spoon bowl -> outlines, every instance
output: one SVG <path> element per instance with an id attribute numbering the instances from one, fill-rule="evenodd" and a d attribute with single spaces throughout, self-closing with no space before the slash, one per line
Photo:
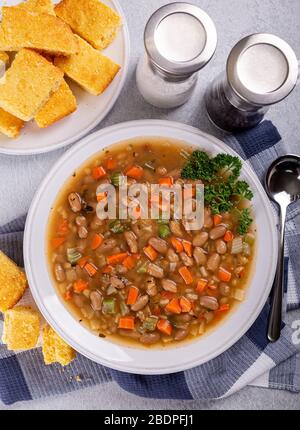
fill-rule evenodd
<path id="1" fill-rule="evenodd" d="M 275 342 L 280 337 L 280 333 L 282 320 L 282 304 L 283 288 L 284 266 L 284 240 L 287 209 L 290 204 L 300 199 L 300 156 L 296 155 L 285 155 L 275 160 L 271 165 L 268 170 L 265 181 L 265 188 L 270 198 L 277 203 L 280 209 L 280 241 L 277 270 L 272 291 L 272 301 L 269 319 L 268 333 L 268 337 L 271 342 Z"/>

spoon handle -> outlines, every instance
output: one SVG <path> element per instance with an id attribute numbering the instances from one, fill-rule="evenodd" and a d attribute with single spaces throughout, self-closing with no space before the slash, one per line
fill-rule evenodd
<path id="1" fill-rule="evenodd" d="M 278 340 L 280 336 L 282 320 L 282 310 L 283 290 L 284 268 L 284 247 L 285 227 L 287 207 L 285 206 L 281 206 L 280 217 L 280 232 L 279 253 L 278 258 L 277 269 L 272 291 L 272 298 L 271 309 L 269 317 L 268 334 L 268 338 L 272 343 Z"/>

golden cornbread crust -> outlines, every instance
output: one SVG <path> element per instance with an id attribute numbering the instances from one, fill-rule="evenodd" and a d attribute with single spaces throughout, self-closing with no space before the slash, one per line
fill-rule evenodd
<path id="1" fill-rule="evenodd" d="M 8 64 L 9 61 L 9 57 L 7 53 L 0 51 L 0 61 L 5 62 L 3 63 Z"/>
<path id="2" fill-rule="evenodd" d="M 77 108 L 77 104 L 76 99 L 73 94 L 67 83 L 66 83 L 64 79 L 59 88 L 50 98 L 38 113 L 35 117 L 35 121 L 40 128 L 45 128 L 60 120 L 74 112 Z"/>
<path id="3" fill-rule="evenodd" d="M 107 47 L 114 39 L 121 24 L 121 18 L 114 10 L 97 0 L 62 0 L 55 8 L 55 14 L 70 25 L 73 31 L 89 42 L 94 47 L 101 50 Z"/>
<path id="4" fill-rule="evenodd" d="M 56 57 L 54 63 L 58 67 L 68 76 L 91 94 L 98 95 L 102 93 L 109 85 L 113 80 L 121 67 L 108 58 L 103 55 L 80 37 L 76 35 L 78 41 L 79 51 L 77 54 L 66 57 Z"/>
<path id="5" fill-rule="evenodd" d="M 29 11 L 16 7 L 2 7 L 2 20 L 0 28 L 0 50 L 7 51 L 18 51 L 23 48 L 31 48 L 55 55 L 67 55 L 76 53 L 77 49 L 76 41 L 70 27 L 60 19 L 55 16 L 43 13 L 42 14 Z"/>
<path id="6" fill-rule="evenodd" d="M 76 351 L 57 335 L 55 331 L 48 325 L 43 329 L 43 341 L 42 350 L 45 364 L 48 365 L 54 363 L 58 363 L 65 367 L 67 365 L 76 358 Z"/>
<path id="7" fill-rule="evenodd" d="M 29 307 L 22 306 L 18 306 L 9 310 L 4 313 L 4 324 L 2 341 L 6 344 L 8 350 L 26 350 L 34 348 L 37 344 L 40 332 L 40 321 L 38 312 Z"/>
<path id="8" fill-rule="evenodd" d="M 0 81 L 0 107 L 20 119 L 27 121 L 31 120 L 49 99 L 52 93 L 58 89 L 62 81 L 63 77 L 63 72 L 49 62 L 44 57 L 33 51 L 28 49 L 22 49 L 16 56 L 12 64 Z"/>
<path id="9" fill-rule="evenodd" d="M 23 271 L 10 259 L 0 250 L 0 311 L 4 312 L 16 305 L 17 303 L 22 297 L 27 287 L 27 280 L 25 275 Z"/>
<path id="10" fill-rule="evenodd" d="M 54 6 L 51 0 L 25 0 L 27 1 L 21 3 L 17 5 L 17 7 L 28 10 L 29 11 L 34 11 L 40 13 L 47 13 L 55 16 L 54 7 Z"/>
<path id="11" fill-rule="evenodd" d="M 0 108 L 0 132 L 11 138 L 15 138 L 19 136 L 20 132 L 24 125 L 24 121 L 23 121 Z"/>

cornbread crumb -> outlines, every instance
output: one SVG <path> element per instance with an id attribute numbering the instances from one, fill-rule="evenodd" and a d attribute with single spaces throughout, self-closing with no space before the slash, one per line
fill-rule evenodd
<path id="1" fill-rule="evenodd" d="M 49 99 L 52 93 L 57 90 L 61 83 L 63 78 L 63 72 L 46 60 L 44 57 L 33 51 L 28 49 L 22 49 L 16 56 L 11 66 L 0 80 L 0 107 L 11 114 L 25 121 L 30 121 Z"/>
<path id="2" fill-rule="evenodd" d="M 8 54 L 2 51 L 0 51 L 0 61 L 1 61 L 6 64 L 8 64 L 9 60 L 9 58 Z"/>
<path id="3" fill-rule="evenodd" d="M 54 8 L 54 6 L 51 0 L 27 0 L 17 5 L 18 8 L 27 9 L 25 10 L 41 13 L 47 13 L 51 15 L 55 15 Z"/>
<path id="4" fill-rule="evenodd" d="M 16 304 L 22 297 L 27 287 L 27 280 L 25 275 L 23 271 L 11 260 L 2 252 L 0 250 L 0 311 L 4 312 L 16 305 Z"/>
<path id="5" fill-rule="evenodd" d="M 35 121 L 40 128 L 45 128 L 60 120 L 74 112 L 77 108 L 77 104 L 76 99 L 73 94 L 71 90 L 64 79 L 59 88 L 50 98 L 38 113 L 35 117 Z"/>
<path id="6" fill-rule="evenodd" d="M 60 19 L 55 16 L 49 14 L 32 12 L 18 7 L 2 7 L 2 21 L 0 27 L 0 50 L 7 51 L 18 51 L 23 48 L 31 48 L 54 55 L 69 55 L 77 52 L 77 47 L 76 40 L 69 26 Z"/>
<path id="7" fill-rule="evenodd" d="M 24 125 L 24 121 L 21 120 L 0 108 L 0 132 L 11 138 L 15 138 L 19 136 L 21 130 Z"/>
<path id="8" fill-rule="evenodd" d="M 18 306 L 5 312 L 4 317 L 3 341 L 7 346 L 8 350 L 26 350 L 34 348 L 37 344 L 40 332 L 40 321 L 38 312 L 29 307 L 22 306 Z"/>
<path id="9" fill-rule="evenodd" d="M 76 35 L 76 39 L 78 40 L 78 44 L 79 50 L 77 54 L 71 55 L 68 57 L 56 57 L 54 63 L 58 67 L 68 76 L 91 94 L 98 95 L 102 93 L 109 85 L 113 80 L 121 67 L 108 58 L 103 55 L 80 37 Z"/>
<path id="10" fill-rule="evenodd" d="M 121 18 L 114 10 L 97 0 L 62 0 L 55 8 L 56 15 L 69 24 L 73 31 L 89 42 L 94 48 L 101 50 L 107 47 L 114 39 L 121 24 Z"/>
<path id="11" fill-rule="evenodd" d="M 42 350 L 45 364 L 47 365 L 55 363 L 59 363 L 63 366 L 67 366 L 69 364 L 75 359 L 76 355 L 76 351 L 70 346 L 62 339 L 58 335 L 48 324 L 43 331 L 43 343 Z"/>

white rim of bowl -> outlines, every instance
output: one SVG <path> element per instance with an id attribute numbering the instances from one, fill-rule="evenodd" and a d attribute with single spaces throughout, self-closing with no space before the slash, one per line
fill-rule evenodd
<path id="1" fill-rule="evenodd" d="M 263 293 L 259 301 L 260 305 L 255 310 L 252 315 L 227 342 L 222 344 L 206 357 L 199 359 L 195 358 L 189 359 L 179 365 L 168 364 L 158 369 L 149 367 L 141 369 L 140 367 L 136 368 L 128 363 L 119 365 L 115 362 L 112 364 L 109 360 L 103 359 L 99 360 L 98 356 L 90 351 L 88 352 L 72 338 L 65 334 L 63 328 L 54 322 L 50 314 L 45 307 L 43 301 L 40 297 L 35 278 L 30 262 L 30 248 L 32 229 L 32 222 L 31 221 L 34 216 L 35 210 L 39 203 L 39 198 L 52 178 L 64 163 L 65 160 L 71 157 L 91 140 L 101 136 L 102 138 L 106 135 L 118 130 L 123 130 L 127 128 L 145 127 L 158 126 L 181 130 L 205 138 L 210 141 L 226 153 L 239 157 L 245 164 L 245 161 L 233 150 L 223 142 L 217 138 L 194 127 L 176 122 L 164 120 L 153 120 L 138 120 L 125 122 L 108 127 L 94 133 L 86 137 L 65 153 L 54 165 L 42 182 L 34 197 L 27 216 L 24 234 L 24 243 L 23 248 L 25 269 L 33 297 L 40 311 L 46 320 L 62 338 L 81 354 L 93 361 L 115 370 L 129 373 L 145 375 L 156 375 L 169 374 L 190 369 L 207 362 L 218 356 L 228 349 L 233 345 L 246 333 L 256 320 L 263 308 L 267 300 L 271 290 L 276 270 L 276 259 L 278 247 L 276 224 L 275 216 L 272 210 L 270 202 L 262 185 L 249 163 L 246 164 L 247 173 L 255 185 L 262 199 L 265 204 L 264 208 L 268 219 L 271 231 L 273 255 L 270 272 L 269 280 L 263 289 Z M 112 343 L 122 349 L 123 345 L 116 343 Z M 91 155 L 81 162 L 79 166 L 89 159 Z M 107 146 L 110 146 L 121 141 L 117 141 Z M 154 132 L 153 137 L 158 136 Z M 50 280 L 54 288 L 53 281 Z"/>
<path id="2" fill-rule="evenodd" d="M 52 152 L 78 142 L 81 139 L 87 136 L 87 134 L 103 121 L 112 109 L 117 101 L 124 86 L 128 73 L 130 58 L 130 52 L 131 48 L 130 43 L 130 39 L 128 26 L 126 18 L 122 8 L 118 0 L 111 0 L 120 16 L 122 17 L 122 29 L 124 36 L 124 65 L 122 66 L 121 77 L 115 93 L 111 99 L 109 104 L 103 111 L 101 119 L 98 118 L 92 123 L 86 129 L 74 136 L 64 140 L 52 146 L 44 148 L 25 150 L 20 149 L 14 150 L 7 148 L 0 148 L 0 154 L 7 155 L 17 155 L 28 156 L 42 154 Z"/>

